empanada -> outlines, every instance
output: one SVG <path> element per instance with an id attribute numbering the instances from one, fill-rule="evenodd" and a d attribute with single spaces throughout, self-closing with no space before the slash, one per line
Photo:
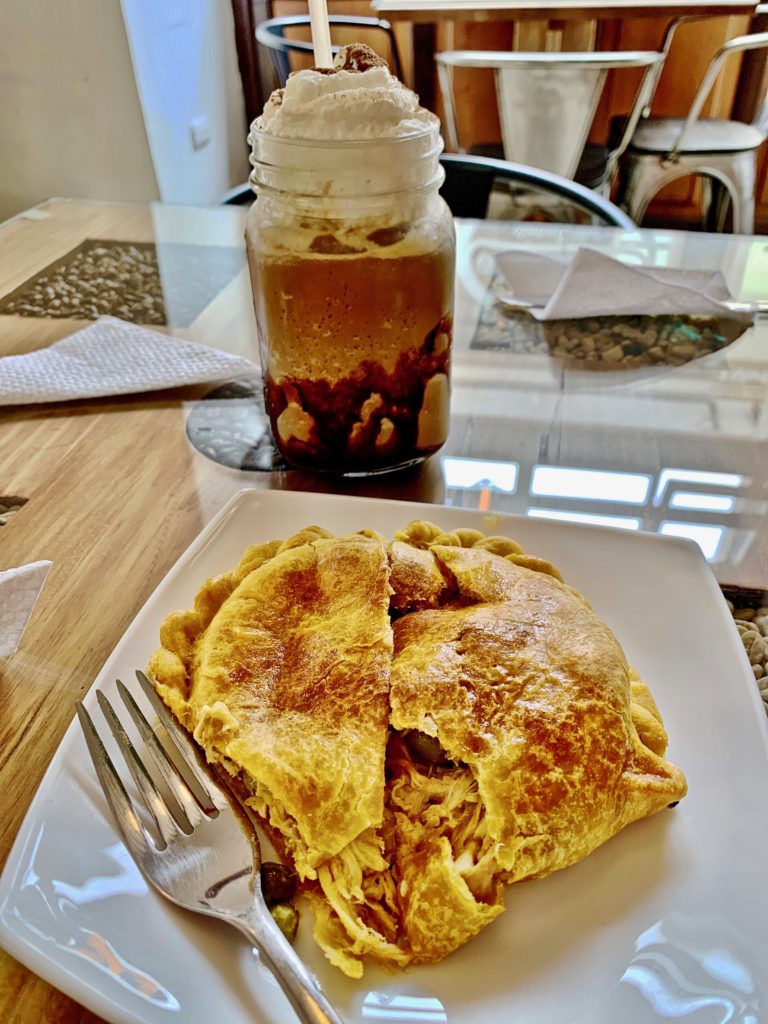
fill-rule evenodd
<path id="1" fill-rule="evenodd" d="M 463 944 L 503 911 L 503 890 L 511 882 L 547 874 L 581 859 L 630 822 L 656 812 L 685 795 L 685 776 L 664 758 L 667 737 L 649 690 L 629 667 L 615 636 L 549 562 L 524 552 L 514 541 L 469 530 L 446 533 L 431 523 L 412 523 L 390 543 L 371 531 L 337 538 L 314 526 L 287 540 L 250 548 L 237 568 L 205 584 L 192 611 L 169 615 L 149 667 L 159 694 L 213 761 L 230 772 L 243 798 L 260 815 L 278 848 L 297 870 L 315 912 L 315 936 L 330 960 L 350 976 L 360 977 L 365 955 L 393 965 L 437 961 Z"/>

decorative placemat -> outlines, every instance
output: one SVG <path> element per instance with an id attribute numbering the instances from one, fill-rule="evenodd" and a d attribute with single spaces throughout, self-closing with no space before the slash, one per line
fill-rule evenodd
<path id="1" fill-rule="evenodd" d="M 505 309 L 500 303 L 500 297 L 509 290 L 500 272 L 495 270 L 484 295 L 478 319 L 470 345 L 471 349 L 548 354 L 549 350 L 541 323 L 524 310 L 516 311 Z"/>
<path id="2" fill-rule="evenodd" d="M 172 243 L 140 243 L 87 239 L 64 256 L 50 264 L 0 300 L 0 315 L 94 320 L 103 315 L 113 316 L 138 324 L 160 326 L 188 326 L 245 265 L 245 254 L 240 248 Z"/>
<path id="3" fill-rule="evenodd" d="M 495 270 L 485 294 L 470 347 L 474 349 L 550 355 L 556 358 L 567 368 L 593 370 L 624 370 L 660 366 L 679 366 L 727 347 L 745 330 L 745 325 L 732 321 L 724 322 L 714 317 L 625 315 L 561 320 L 539 321 L 524 309 L 516 309 L 509 305 L 509 286 L 500 272 Z"/>
<path id="4" fill-rule="evenodd" d="M 767 714 L 768 712 L 768 591 L 749 588 L 721 585 L 721 589 L 733 616 L 752 669 Z"/>
<path id="5" fill-rule="evenodd" d="M 6 525 L 12 517 L 29 500 L 25 497 L 0 494 L 0 526 Z"/>

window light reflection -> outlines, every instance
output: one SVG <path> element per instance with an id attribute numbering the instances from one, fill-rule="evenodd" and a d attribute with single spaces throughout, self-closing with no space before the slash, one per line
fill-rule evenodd
<path id="1" fill-rule="evenodd" d="M 734 510 L 736 499 L 729 495 L 698 494 L 691 492 L 678 491 L 673 493 L 669 503 L 670 508 L 700 511 L 719 512 L 729 513 Z"/>
<path id="2" fill-rule="evenodd" d="M 598 500 L 640 505 L 646 503 L 651 485 L 651 477 L 646 474 L 631 473 L 553 466 L 536 466 L 532 473 L 531 494 L 539 496 L 549 496 L 565 498 Z"/>
<path id="3" fill-rule="evenodd" d="M 664 521 L 659 528 L 659 533 L 666 535 L 687 538 L 697 543 L 705 557 L 709 561 L 713 561 L 717 556 L 725 530 L 725 527 L 690 523 Z"/>
<path id="4" fill-rule="evenodd" d="M 466 490 L 477 490 L 489 488 L 512 495 L 516 490 L 519 467 L 519 463 L 502 461 L 492 461 L 466 458 L 442 457 L 442 464 L 446 486 Z"/>
<path id="5" fill-rule="evenodd" d="M 444 1007 L 438 998 L 404 994 L 394 995 L 384 992 L 371 991 L 366 995 L 362 1008 L 362 1016 L 364 1020 L 387 1022 L 400 1022 L 400 1024 L 447 1024 L 448 1020 Z"/>
<path id="6" fill-rule="evenodd" d="M 746 965 L 739 960 L 733 953 L 725 949 L 711 949 L 702 953 L 700 957 L 701 966 L 710 977 L 717 979 L 749 996 L 756 992 L 755 981 Z"/>
<path id="7" fill-rule="evenodd" d="M 703 989 L 683 976 L 674 960 L 657 951 L 635 959 L 626 970 L 621 982 L 632 985 L 646 998 L 658 1019 L 696 1019 L 722 1022 L 733 1021 L 747 1022 L 751 1018 L 741 1014 L 746 1008 L 741 1000 L 735 1001 L 730 992 Z"/>
<path id="8" fill-rule="evenodd" d="M 611 516 L 542 508 L 529 508 L 526 513 L 530 517 L 583 523 L 600 526 L 630 530 L 639 530 L 641 525 L 640 519 L 635 517 Z"/>
<path id="9" fill-rule="evenodd" d="M 746 481 L 741 474 L 670 468 L 665 468 L 660 471 L 653 504 L 659 505 L 669 484 L 673 482 L 735 488 L 742 486 Z"/>

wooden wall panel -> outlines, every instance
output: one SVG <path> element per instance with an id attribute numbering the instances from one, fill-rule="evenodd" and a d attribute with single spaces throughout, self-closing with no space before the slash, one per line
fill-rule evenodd
<path id="1" fill-rule="evenodd" d="M 500 143 L 501 136 L 493 71 L 481 69 L 457 69 L 453 77 L 453 89 L 457 114 L 458 135 L 461 146 L 466 149 L 473 145 Z M 439 24 L 437 32 L 437 51 L 460 50 L 510 50 L 514 48 L 515 36 L 513 23 L 499 22 L 458 22 Z M 442 102 L 438 94 L 438 113 L 443 117 Z"/>

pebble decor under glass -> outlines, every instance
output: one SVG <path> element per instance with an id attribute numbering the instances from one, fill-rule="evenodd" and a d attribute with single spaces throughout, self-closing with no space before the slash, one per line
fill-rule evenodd
<path id="1" fill-rule="evenodd" d="M 241 248 L 177 243 L 150 243 L 87 239 L 64 256 L 50 264 L 0 300 L 0 315 L 59 319 L 92 320 L 107 315 L 145 326 L 189 326 L 238 274 L 245 271 L 245 255 Z"/>
<path id="2" fill-rule="evenodd" d="M 0 314 L 45 318 L 95 319 L 103 315 L 115 316 L 135 323 L 160 326 L 166 324 L 166 314 L 155 245 L 151 243 L 128 243 L 87 239 L 82 244 L 42 270 L 0 301 Z"/>
<path id="3" fill-rule="evenodd" d="M 539 321 L 524 309 L 516 309 L 500 299 L 510 291 L 503 277 L 497 272 L 493 277 L 485 294 L 471 345 L 471 349 L 550 355 L 566 369 L 602 371 L 638 370 L 643 368 L 680 366 L 724 349 L 744 333 L 749 324 L 742 321 L 680 315 L 650 316 L 635 315 L 591 317 L 567 320 Z"/>
<path id="4" fill-rule="evenodd" d="M 13 495 L 4 495 L 0 494 L 0 526 L 6 525 L 12 517 L 28 500 L 27 498 Z"/>
<path id="5" fill-rule="evenodd" d="M 752 669 L 766 713 L 768 713 L 768 592 L 754 590 L 744 591 L 727 585 L 722 587 L 729 608 L 733 616 Z"/>

